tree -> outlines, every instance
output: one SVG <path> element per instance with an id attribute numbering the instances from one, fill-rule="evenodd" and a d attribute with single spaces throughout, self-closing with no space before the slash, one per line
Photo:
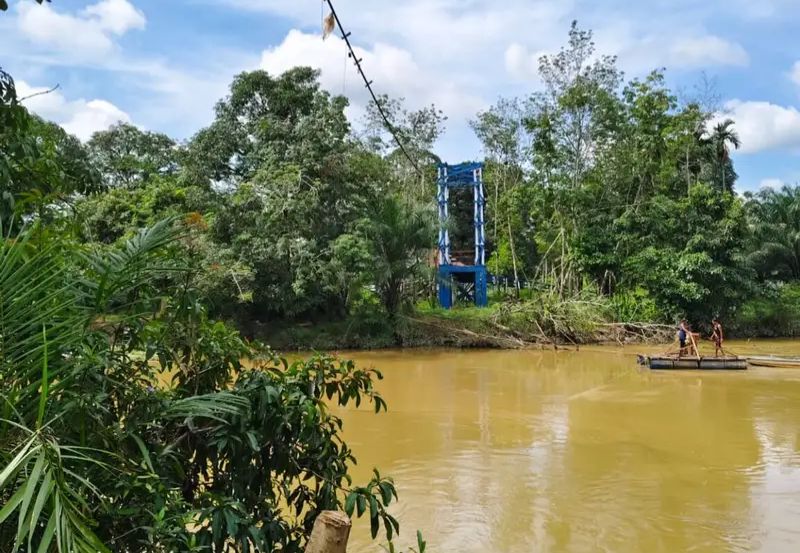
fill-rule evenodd
<path id="1" fill-rule="evenodd" d="M 19 103 L 13 79 L 0 68 L 0 142 L 3 146 L 0 150 L 0 215 L 7 224 L 12 224 L 12 214 L 23 215 L 35 213 L 40 217 L 46 216 L 46 210 L 55 204 L 69 200 L 76 194 L 84 194 L 98 191 L 101 187 L 99 174 L 90 161 L 86 150 L 77 138 L 68 134 L 60 127 L 30 114 L 24 106 Z"/>
<path id="2" fill-rule="evenodd" d="M 224 195 L 212 228 L 216 242 L 230 249 L 240 262 L 253 268 L 253 301 L 250 316 L 265 320 L 278 318 L 337 317 L 347 313 L 354 283 L 362 279 L 353 268 L 344 266 L 342 237 L 353 233 L 359 221 L 366 217 L 376 194 L 377 183 L 387 175 L 372 178 L 372 154 L 355 151 L 342 154 L 341 173 L 325 178 L 312 178 L 304 175 L 302 169 L 295 166 L 264 168 L 251 182 L 243 183 L 234 191 Z"/>
<path id="3" fill-rule="evenodd" d="M 394 316 L 406 302 L 410 299 L 406 287 L 418 273 L 433 245 L 434 241 L 432 214 L 429 209 L 422 209 L 392 196 L 388 196 L 379 199 L 374 207 L 371 217 L 362 223 L 362 231 L 371 245 L 374 265 L 374 281 L 383 305 L 390 316 Z"/>
<path id="4" fill-rule="evenodd" d="M 274 78 L 262 70 L 237 76 L 231 86 L 231 94 L 217 105 L 217 117 L 210 127 L 198 133 L 189 146 L 184 177 L 192 181 L 206 179 L 221 185 L 222 197 L 211 227 L 216 242 L 233 253 L 241 264 L 250 267 L 253 278 L 252 309 L 245 315 L 259 320 L 339 317 L 346 314 L 358 282 L 364 281 L 359 270 L 343 262 L 360 248 L 346 249 L 342 236 L 353 235 L 357 222 L 368 216 L 368 210 L 381 190 L 387 190 L 393 177 L 386 161 L 353 139 L 344 111 L 348 101 L 341 97 L 332 97 L 319 87 L 318 72 L 308 68 L 296 68 Z"/>
<path id="5" fill-rule="evenodd" d="M 752 231 L 751 250 L 748 258 L 751 265 L 763 279 L 779 281 L 791 281 L 800 280 L 800 187 L 785 186 L 781 190 L 765 189 L 755 194 L 748 194 L 746 206 Z"/>
<path id="6" fill-rule="evenodd" d="M 435 174 L 434 165 L 440 161 L 433 150 L 434 144 L 444 131 L 447 118 L 441 110 L 432 105 L 413 111 L 405 109 L 403 98 L 393 99 L 383 94 L 377 98 L 382 110 L 374 103 L 368 103 L 362 140 L 368 149 L 380 155 L 387 160 L 393 176 L 399 187 L 398 191 L 408 200 L 420 203 L 427 203 L 434 192 L 432 184 Z M 387 128 L 381 111 L 387 115 L 396 136 L 404 146 L 402 150 Z"/>
<path id="7" fill-rule="evenodd" d="M 722 190 L 731 191 L 736 175 L 732 167 L 730 160 L 730 154 L 729 145 L 735 149 L 739 148 L 741 144 L 738 135 L 733 128 L 735 123 L 730 118 L 716 124 L 711 134 L 707 139 L 714 155 L 717 172 L 718 177 L 720 181 Z"/>
<path id="8" fill-rule="evenodd" d="M 675 199 L 660 196 L 636 212 L 631 212 L 619 220 L 616 229 L 626 243 L 625 250 L 631 252 L 624 262 L 624 276 L 620 286 L 630 289 L 641 286 L 648 290 L 663 314 L 671 317 L 688 316 L 701 319 L 731 313 L 750 291 L 751 274 L 744 263 L 747 230 L 744 207 L 740 199 L 731 193 L 721 193 L 708 185 L 700 184 L 692 187 L 689 196 Z"/>
<path id="9" fill-rule="evenodd" d="M 344 112 L 348 102 L 343 96 L 333 97 L 320 87 L 318 80 L 319 72 L 307 67 L 296 67 L 277 77 L 260 70 L 237 75 L 231 85 L 229 96 L 217 103 L 215 120 L 209 127 L 200 131 L 190 142 L 186 164 L 193 177 L 235 185 L 253 178 L 262 167 L 279 168 L 287 164 L 301 167 L 307 177 L 314 178 L 335 174 L 341 167 L 341 154 L 347 150 L 350 127 Z"/>
<path id="10" fill-rule="evenodd" d="M 144 131 L 128 123 L 118 123 L 106 130 L 97 132 L 92 136 L 87 145 L 95 165 L 100 170 L 107 185 L 111 187 L 124 187 L 131 188 L 140 186 L 150 178 L 156 176 L 168 176 L 177 173 L 179 149 L 175 142 L 164 134 Z"/>
<path id="11" fill-rule="evenodd" d="M 46 241 L 35 240 L 42 227 L 26 227 L 12 240 L 0 240 L 0 376 L 4 386 L 0 426 L 0 551 L 32 550 L 47 551 L 301 551 L 320 510 L 341 509 L 369 516 L 374 537 L 382 523 L 390 540 L 400 527 L 385 507 L 397 497 L 393 483 L 376 472 L 366 485 L 353 488 L 348 472 L 355 458 L 341 438 L 341 421 L 325 406 L 325 399 L 341 404 L 371 402 L 377 412 L 386 407 L 373 385 L 381 374 L 324 356 L 290 365 L 256 343 L 248 343 L 226 325 L 209 320 L 195 286 L 197 268 L 176 256 L 170 245 L 186 238 L 186 229 L 166 220 L 111 249 L 88 250 L 55 233 Z M 258 371 L 243 367 L 244 358 L 252 360 Z"/>
<path id="12" fill-rule="evenodd" d="M 589 166 L 596 144 L 597 135 L 600 129 L 596 126 L 597 115 L 601 113 L 607 100 L 612 98 L 621 80 L 621 73 L 616 69 L 614 56 L 594 57 L 595 48 L 591 31 L 580 30 L 574 20 L 569 32 L 568 45 L 556 54 L 542 56 L 539 61 L 539 72 L 544 82 L 545 92 L 532 94 L 530 112 L 526 119 L 527 128 L 533 135 L 534 154 L 540 161 L 533 167 L 548 185 L 578 187 Z"/>
<path id="13" fill-rule="evenodd" d="M 520 281 L 520 269 L 524 272 L 525 267 L 518 267 L 518 255 L 515 246 L 515 234 L 518 238 L 521 227 L 530 226 L 530 221 L 525 218 L 526 211 L 519 202 L 508 201 L 508 196 L 516 192 L 515 187 L 522 183 L 524 177 L 523 166 L 526 147 L 524 134 L 526 113 L 518 100 L 502 99 L 487 111 L 478 114 L 477 118 L 470 123 L 473 130 L 481 141 L 489 164 L 486 173 L 486 184 L 494 188 L 494 201 L 489 203 L 488 220 L 493 230 L 488 247 L 493 250 L 490 264 L 494 264 L 496 272 L 500 267 L 500 252 L 505 249 L 510 253 L 515 288 L 519 293 Z M 498 233 L 498 227 L 505 233 L 502 239 Z M 512 224 L 512 219 L 519 224 Z"/>

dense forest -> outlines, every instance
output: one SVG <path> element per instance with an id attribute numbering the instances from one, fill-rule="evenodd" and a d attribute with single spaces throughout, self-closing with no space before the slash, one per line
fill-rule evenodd
<path id="1" fill-rule="evenodd" d="M 185 143 L 124 123 L 100 132 L 84 145 L 54 125 L 33 116 L 22 134 L 5 139 L 40 144 L 35 178 L 9 174 L 16 166 L 7 164 L 2 208 L 5 219 L 13 212 L 24 219 L 33 216 L 84 243 L 110 247 L 167 217 L 183 218 L 196 237 L 178 252 L 202 274 L 198 285 L 212 316 L 232 321 L 249 335 L 268 337 L 280 345 L 308 345 L 347 346 L 413 344 L 420 337 L 408 326 L 415 316 L 437 316 L 432 306 L 436 284 L 431 252 L 434 246 L 435 144 L 447 120 L 435 106 L 408 112 L 400 100 L 380 98 L 410 159 L 398 149 L 373 105 L 364 121 L 352 123 L 345 116 L 347 100 L 320 89 L 315 70 L 298 67 L 278 77 L 258 71 L 238 75 L 216 107 L 214 121 Z M 680 98 L 667 88 L 662 70 L 627 82 L 611 57 L 596 56 L 590 33 L 573 26 L 566 46 L 559 53 L 541 58 L 542 89 L 525 98 L 504 98 L 470 122 L 484 148 L 486 161 L 488 263 L 490 272 L 508 284 L 492 291 L 492 317 L 505 323 L 573 336 L 595 321 L 674 323 L 681 316 L 701 325 L 718 315 L 739 335 L 793 335 L 800 324 L 797 279 L 800 273 L 798 194 L 791 188 L 738 195 L 731 150 L 740 146 L 733 120 L 718 121 L 708 94 Z M 308 325 L 329 329 L 328 342 L 317 343 Z M 486 314 L 462 314 L 464 319 L 487 318 Z"/>
<path id="2" fill-rule="evenodd" d="M 392 481 L 378 474 L 364 486 L 354 486 L 347 473 L 354 456 L 340 436 L 341 422 L 323 403 L 371 402 L 377 412 L 386 406 L 372 384 L 381 374 L 327 356 L 289 365 L 252 337 L 290 345 L 358 346 L 426 344 L 438 339 L 434 327 L 460 325 L 473 337 L 507 329 L 512 337 L 581 338 L 606 323 L 668 323 L 685 316 L 699 326 L 717 315 L 739 335 L 795 335 L 800 326 L 800 191 L 794 187 L 738 196 L 731 150 L 740 146 L 733 121 L 720 121 L 702 98 L 682 99 L 668 89 L 662 70 L 627 82 L 612 58 L 595 55 L 591 34 L 573 25 L 565 48 L 539 62 L 544 88 L 524 98 L 505 98 L 475 117 L 471 125 L 485 148 L 489 270 L 508 284 L 493 288 L 490 309 L 461 308 L 446 314 L 435 309 L 435 146 L 447 119 L 435 106 L 409 112 L 399 99 L 380 98 L 408 155 L 398 149 L 373 105 L 362 123 L 346 119 L 347 100 L 321 89 L 316 70 L 299 67 L 277 76 L 258 71 L 239 74 L 216 106 L 214 121 L 186 142 L 121 123 L 83 142 L 27 111 L 7 73 L 0 73 L 0 372 L 3 381 L 0 450 L 0 551 L 38 550 L 116 551 L 302 550 L 317 513 L 338 508 L 369 517 L 374 537 L 382 526 L 389 540 L 399 527 L 385 508 L 397 497 Z M 243 360 L 264 370 L 246 371 Z"/>

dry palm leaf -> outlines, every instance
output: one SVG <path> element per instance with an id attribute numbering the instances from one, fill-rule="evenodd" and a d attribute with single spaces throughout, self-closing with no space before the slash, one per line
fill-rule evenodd
<path id="1" fill-rule="evenodd" d="M 333 32 L 335 25 L 335 20 L 334 15 L 331 11 L 323 20 L 323 41 Z"/>

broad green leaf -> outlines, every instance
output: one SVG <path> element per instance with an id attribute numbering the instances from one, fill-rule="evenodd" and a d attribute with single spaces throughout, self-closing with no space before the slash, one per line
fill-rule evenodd
<path id="1" fill-rule="evenodd" d="M 345 503 L 345 511 L 349 517 L 352 517 L 355 506 L 357 495 L 354 491 L 348 494 Z"/>

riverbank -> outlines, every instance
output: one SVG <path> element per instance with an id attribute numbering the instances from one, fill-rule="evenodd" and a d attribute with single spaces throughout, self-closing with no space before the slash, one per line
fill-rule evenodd
<path id="1" fill-rule="evenodd" d="M 432 309 L 421 309 L 391 318 L 379 313 L 362 313 L 344 320 L 294 324 L 250 324 L 241 329 L 247 336 L 260 340 L 281 351 L 304 350 L 363 350 L 397 348 L 427 348 L 431 347 L 464 348 L 519 349 L 606 343 L 620 344 L 639 343 L 662 343 L 672 341 L 675 330 L 673 326 L 653 323 L 628 323 L 612 322 L 596 316 L 581 316 L 577 313 L 559 315 L 552 312 L 538 311 L 523 304 L 500 304 L 486 309 L 466 308 L 450 310 Z"/>
<path id="2" fill-rule="evenodd" d="M 307 322 L 276 321 L 267 323 L 245 321 L 237 325 L 246 336 L 269 344 L 277 350 L 360 350 L 426 347 L 518 349 L 605 343 L 620 344 L 673 342 L 675 335 L 675 325 L 661 322 L 670 318 L 659 314 L 655 307 L 635 299 L 622 305 L 599 296 L 587 295 L 561 299 L 555 294 L 541 294 L 524 300 L 493 300 L 488 308 L 462 307 L 445 311 L 422 302 L 410 310 L 390 318 L 375 301 L 363 303 L 344 319 Z M 738 306 L 735 311 L 723 320 L 727 338 L 793 338 L 800 335 L 800 287 L 786 286 L 780 290 L 754 297 Z M 704 321 L 689 321 L 698 326 Z"/>

